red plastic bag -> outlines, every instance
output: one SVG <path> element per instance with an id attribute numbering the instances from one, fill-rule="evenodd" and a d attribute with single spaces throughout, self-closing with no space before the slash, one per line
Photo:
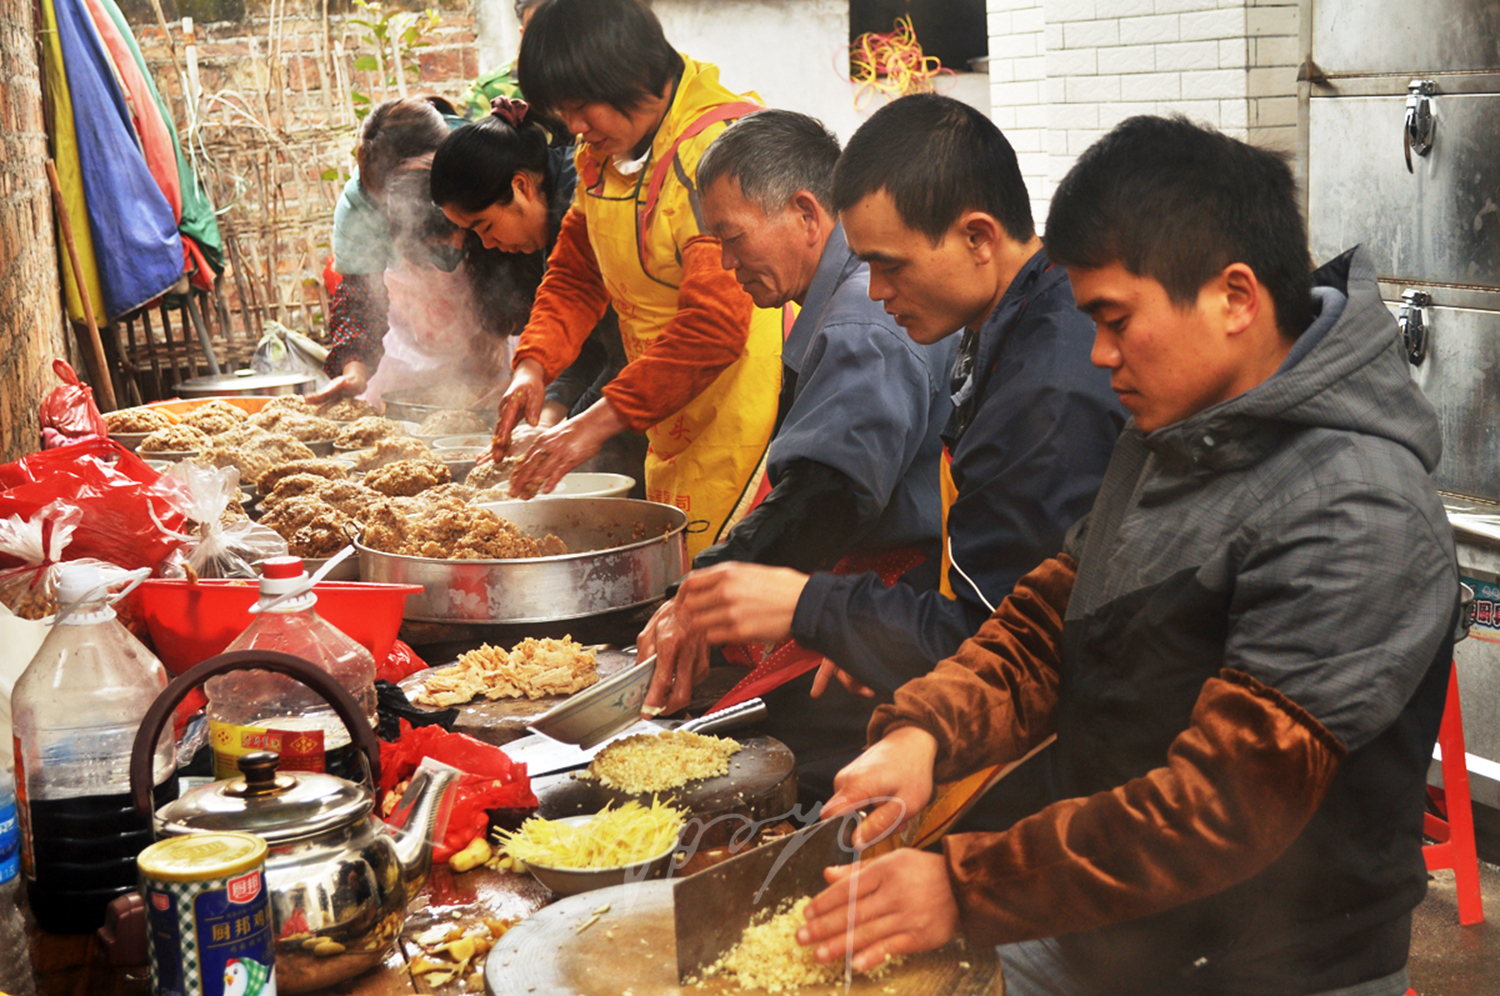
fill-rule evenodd
<path id="1" fill-rule="evenodd" d="M 154 569 L 182 543 L 173 534 L 182 531 L 184 519 L 165 497 L 153 493 L 150 487 L 160 476 L 121 445 L 107 439 L 93 439 L 37 453 L 0 467 L 0 486 L 9 489 L 0 494 L 0 520 L 15 515 L 27 520 L 44 507 L 57 501 L 79 508 L 83 517 L 68 546 L 68 559 L 96 558 L 129 570 L 147 566 Z M 19 560 L 0 553 L 0 568 L 21 566 Z"/>
<path id="2" fill-rule="evenodd" d="M 93 398 L 92 389 L 82 384 L 71 366 L 63 359 L 54 359 L 53 371 L 64 384 L 52 390 L 39 408 L 44 448 L 54 448 L 93 437 L 108 438 L 108 428 Z"/>
<path id="3" fill-rule="evenodd" d="M 396 640 L 392 645 L 386 660 L 377 664 L 376 679 L 396 684 L 409 675 L 428 668 L 426 662 L 416 655 L 410 646 L 400 640 Z"/>
<path id="4" fill-rule="evenodd" d="M 437 726 L 413 728 L 403 719 L 400 739 L 393 743 L 381 742 L 381 789 L 389 793 L 411 777 L 426 757 L 464 772 L 450 792 L 436 827 L 438 836 L 434 851 L 434 861 L 444 862 L 488 830 L 490 809 L 534 810 L 540 803 L 531 788 L 524 763 L 512 761 L 501 749 L 460 734 L 446 732 Z M 398 806 L 391 818 L 399 819 L 403 810 Z"/>

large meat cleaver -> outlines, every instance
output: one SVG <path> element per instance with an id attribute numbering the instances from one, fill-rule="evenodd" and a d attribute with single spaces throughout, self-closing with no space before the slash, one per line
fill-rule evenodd
<path id="1" fill-rule="evenodd" d="M 820 892 L 827 886 L 822 873 L 826 866 L 850 863 L 857 853 L 850 841 L 858 821 L 854 815 L 819 822 L 794 834 L 754 848 L 693 875 L 672 882 L 679 983 L 702 978 L 704 971 L 739 942 L 747 925 L 767 919 L 783 903 Z"/>

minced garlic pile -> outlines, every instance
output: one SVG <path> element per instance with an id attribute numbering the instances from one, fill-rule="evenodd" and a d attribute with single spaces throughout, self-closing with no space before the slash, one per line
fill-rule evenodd
<path id="1" fill-rule="evenodd" d="M 814 947 L 798 945 L 795 932 L 806 922 L 805 910 L 812 897 L 804 897 L 790 904 L 783 904 L 774 915 L 764 922 L 747 927 L 739 943 L 704 972 L 706 977 L 733 976 L 741 989 L 762 989 L 769 993 L 794 992 L 802 986 L 827 984 L 842 981 L 844 964 L 840 959 L 828 964 L 819 964 L 814 957 Z M 902 959 L 890 959 L 867 974 L 873 978 L 881 978 L 893 964 L 899 964 Z"/>
<path id="2" fill-rule="evenodd" d="M 584 647 L 566 636 L 562 640 L 526 638 L 510 652 L 487 644 L 461 655 L 455 665 L 435 669 L 425 676 L 424 684 L 414 701 L 426 705 L 444 707 L 465 703 L 480 695 L 492 700 L 525 696 L 530 700 L 550 695 L 569 695 L 598 682 L 595 651 Z"/>
<path id="3" fill-rule="evenodd" d="M 661 791 L 685 785 L 688 781 L 721 776 L 727 773 L 729 757 L 741 750 L 741 745 L 734 740 L 688 732 L 669 731 L 658 735 L 638 734 L 616 741 L 596 756 L 584 774 L 609 787 L 633 794 Z"/>

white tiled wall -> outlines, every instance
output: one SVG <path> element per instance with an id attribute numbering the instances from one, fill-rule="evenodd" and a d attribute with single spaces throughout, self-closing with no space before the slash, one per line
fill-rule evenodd
<path id="1" fill-rule="evenodd" d="M 990 49 L 991 115 L 997 126 L 1004 132 L 1016 151 L 1021 171 L 1033 200 L 1033 212 L 1039 222 L 1045 218 L 1047 182 L 1050 155 L 1049 132 L 1051 113 L 1047 98 L 1047 53 L 1043 0 L 987 0 Z"/>
<path id="2" fill-rule="evenodd" d="M 1296 84 L 1299 9 L 1297 0 L 988 0 L 992 115 L 1017 150 L 1040 225 L 1053 189 L 1083 149 L 1124 118 L 1141 113 L 1181 113 L 1257 143 L 1293 150 L 1297 111 Z"/>

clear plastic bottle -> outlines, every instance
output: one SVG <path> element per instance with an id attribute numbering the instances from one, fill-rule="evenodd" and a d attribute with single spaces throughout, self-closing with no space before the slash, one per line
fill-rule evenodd
<path id="1" fill-rule="evenodd" d="M 335 712 L 311 689 L 287 676 L 256 670 L 234 672 L 211 679 L 206 688 L 216 778 L 233 778 L 238 772 L 238 757 L 259 750 L 274 750 L 281 754 L 280 770 L 324 771 L 353 779 L 359 775 L 353 742 Z M 348 690 L 368 716 L 373 728 L 376 721 L 375 664 L 371 652 L 316 614 L 316 594 L 311 590 L 258 613 L 251 625 L 226 648 L 226 652 L 252 649 L 276 651 L 304 658 L 328 672 Z M 263 561 L 259 606 L 305 586 L 308 580 L 299 557 L 274 557 Z"/>
<path id="2" fill-rule="evenodd" d="M 41 928 L 53 933 L 84 933 L 101 926 L 110 900 L 137 888 L 136 855 L 153 841 L 150 819 L 136 815 L 130 797 L 129 760 L 140 721 L 168 681 L 159 660 L 116 619 L 99 569 L 85 565 L 64 564 L 59 572 L 58 597 L 65 609 L 12 691 L 12 715 L 19 817 L 22 831 L 21 863 L 29 902 Z M 157 744 L 154 761 L 154 804 L 158 807 L 176 797 L 174 745 L 169 724 Z"/>
<path id="3" fill-rule="evenodd" d="M 16 796 L 10 761 L 0 755 L 0 951 L 6 952 L 6 957 L 0 959 L 0 991 L 14 996 L 36 996 L 28 943 L 23 920 L 18 906 L 20 833 L 16 807 Z M 0 689 L 0 708 L 8 718 L 10 707 L 10 698 Z"/>

